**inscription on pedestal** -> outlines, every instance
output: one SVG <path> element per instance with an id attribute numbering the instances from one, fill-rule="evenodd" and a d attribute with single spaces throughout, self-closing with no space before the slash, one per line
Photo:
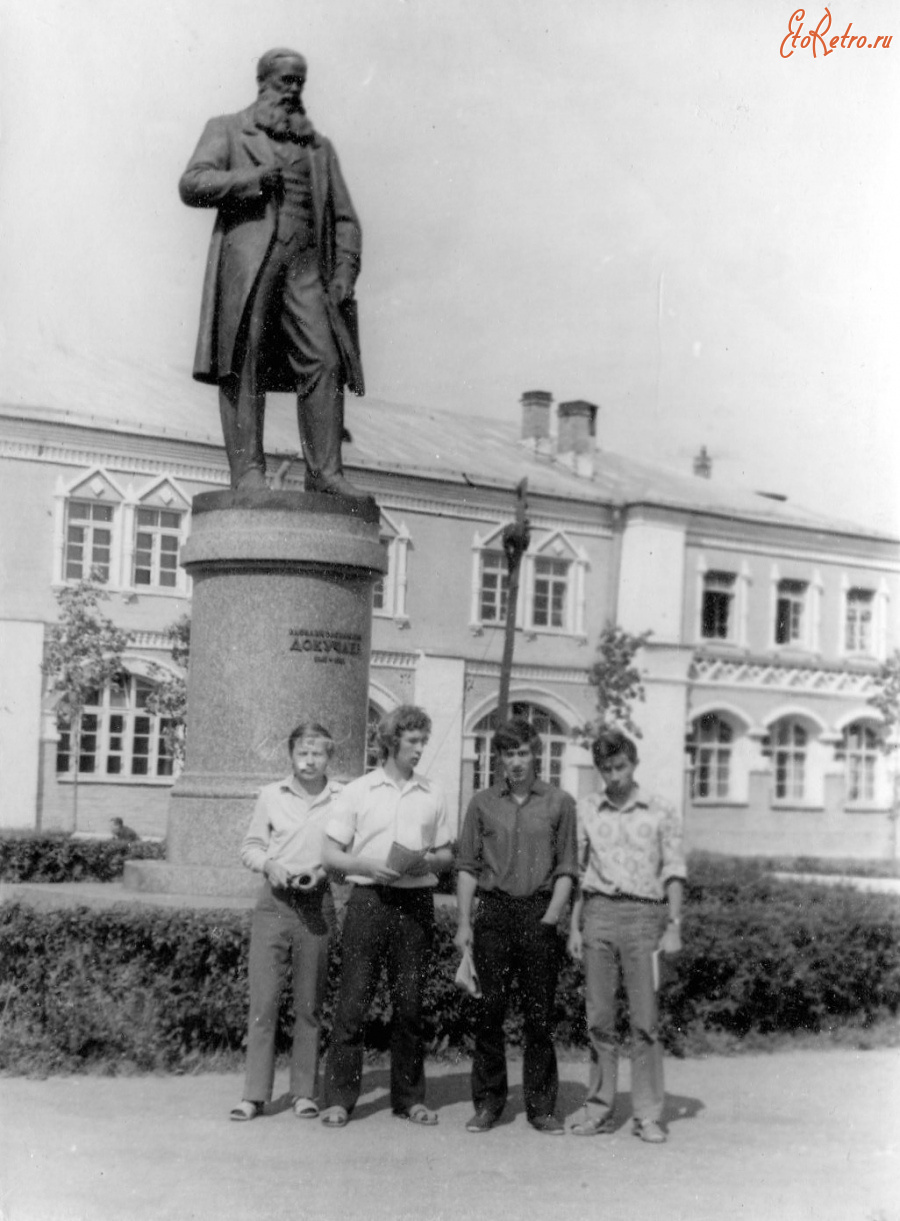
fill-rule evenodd
<path id="1" fill-rule="evenodd" d="M 324 629 L 291 628 L 290 633 L 291 642 L 288 651 L 312 655 L 314 662 L 344 665 L 349 661 L 360 660 L 362 648 L 362 636 L 358 633 L 332 631 Z"/>

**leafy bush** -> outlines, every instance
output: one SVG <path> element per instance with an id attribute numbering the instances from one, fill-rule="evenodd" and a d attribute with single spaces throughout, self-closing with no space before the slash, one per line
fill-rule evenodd
<path id="1" fill-rule="evenodd" d="M 56 1072 L 102 1063 L 109 1071 L 181 1068 L 210 1053 L 240 1051 L 246 1039 L 248 941 L 251 913 L 228 910 L 171 910 L 141 905 L 40 911 L 18 902 L 0 906 L 0 1070 Z M 677 1055 L 713 1036 L 734 1040 L 777 1032 L 833 1030 L 843 1025 L 867 1026 L 900 1012 L 900 907 L 892 897 L 804 884 L 779 883 L 766 877 L 760 865 L 737 862 L 729 867 L 698 866 L 689 886 L 679 976 L 662 997 L 662 1036 L 667 1047 Z M 452 982 L 458 958 L 452 943 L 455 921 L 453 908 L 438 906 L 435 953 L 425 981 L 424 1018 L 429 1049 L 438 1053 L 471 1049 L 476 1007 Z M 582 967 L 568 960 L 563 966 L 557 995 L 556 1032 L 559 1045 L 582 1046 L 586 1042 Z M 389 1043 L 390 1003 L 383 981 L 376 995 L 365 1039 L 370 1050 L 383 1050 Z M 340 971 L 340 943 L 336 937 L 323 1022 L 323 1042 L 327 1047 Z M 280 1050 L 289 1048 L 293 1018 L 289 988 L 284 991 L 277 1043 Z M 511 1045 L 521 1043 L 521 1019 L 514 1003 L 506 1028 Z M 627 1035 L 627 1018 L 623 1007 L 619 1029 Z"/>
<path id="2" fill-rule="evenodd" d="M 88 840 L 73 838 L 68 833 L 46 834 L 27 833 L 0 837 L 0 880 L 8 882 L 44 882 L 57 883 L 79 881 L 109 882 L 122 877 L 125 860 L 130 859 L 165 859 L 164 843 L 115 840 Z"/>

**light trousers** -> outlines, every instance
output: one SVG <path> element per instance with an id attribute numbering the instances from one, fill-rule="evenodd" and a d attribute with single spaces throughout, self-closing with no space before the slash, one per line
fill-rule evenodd
<path id="1" fill-rule="evenodd" d="M 590 1045 L 590 1072 L 585 1108 L 590 1119 L 603 1119 L 614 1109 L 618 1069 L 618 1043 L 616 1033 L 616 1000 L 621 971 L 627 996 L 632 1040 L 631 1080 L 633 1113 L 636 1119 L 658 1121 L 662 1114 L 664 1095 L 662 1051 L 658 1036 L 658 1007 L 652 972 L 652 953 L 658 948 L 666 920 L 666 905 L 594 895 L 585 898 L 583 917 L 583 960 L 585 976 L 586 1015 Z"/>
<path id="2" fill-rule="evenodd" d="M 249 1012 L 244 1099 L 267 1102 L 272 1098 L 275 1064 L 275 1039 L 285 970 L 290 966 L 294 1007 L 293 1043 L 290 1064 L 290 1091 L 292 1096 L 314 1098 L 317 1088 L 321 1008 L 327 981 L 329 943 L 334 924 L 334 904 L 327 883 L 310 892 L 291 891 L 273 887 L 266 881 L 252 917 L 249 962 L 250 1008 Z"/>

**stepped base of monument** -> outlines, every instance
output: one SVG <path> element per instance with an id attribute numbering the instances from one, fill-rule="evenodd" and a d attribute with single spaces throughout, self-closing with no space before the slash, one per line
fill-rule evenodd
<path id="1" fill-rule="evenodd" d="M 260 890 L 261 880 L 259 875 L 241 867 L 232 868 L 206 865 L 178 865 L 160 861 L 127 861 L 124 867 L 123 884 L 126 891 L 133 892 L 178 895 L 191 895 L 254 898 Z"/>

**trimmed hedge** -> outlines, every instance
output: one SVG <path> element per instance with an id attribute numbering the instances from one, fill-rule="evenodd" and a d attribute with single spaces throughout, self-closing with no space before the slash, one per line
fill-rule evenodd
<path id="1" fill-rule="evenodd" d="M 0 838 L 0 880 L 8 882 L 30 882 L 53 883 L 85 881 L 108 882 L 122 877 L 125 860 L 130 859 L 165 859 L 165 844 L 158 842 L 126 841 L 114 839 L 92 840 L 72 838 L 68 833 L 48 834 L 26 833 Z"/>
<path id="2" fill-rule="evenodd" d="M 240 1050 L 246 1036 L 248 912 L 123 907 L 43 911 L 13 902 L 0 907 L 0 1069 L 10 1072 L 69 1071 L 101 1063 L 110 1071 L 185 1068 L 207 1053 Z M 662 1035 L 669 1050 L 681 1054 L 704 1034 L 740 1038 L 757 1033 L 831 1030 L 843 1025 L 868 1026 L 900 1011 L 900 904 L 891 897 L 828 887 L 780 883 L 765 878 L 757 865 L 700 863 L 689 885 L 679 978 L 662 996 Z M 452 942 L 455 920 L 452 908 L 437 909 L 438 941 L 426 981 L 424 1013 L 429 1049 L 434 1053 L 470 1049 L 475 1005 L 452 984 L 457 958 Z M 584 1046 L 583 981 L 580 965 L 565 962 L 557 996 L 556 1033 L 560 1045 Z M 375 1051 L 388 1047 L 391 1007 L 383 984 L 376 996 L 366 1044 Z M 340 966 L 340 946 L 337 938 L 322 1031 L 327 1045 Z M 278 1047 L 288 1048 L 292 1021 L 290 993 L 286 988 L 280 1018 Z M 506 1028 L 512 1045 L 521 1042 L 521 1019 L 515 1007 Z"/>

